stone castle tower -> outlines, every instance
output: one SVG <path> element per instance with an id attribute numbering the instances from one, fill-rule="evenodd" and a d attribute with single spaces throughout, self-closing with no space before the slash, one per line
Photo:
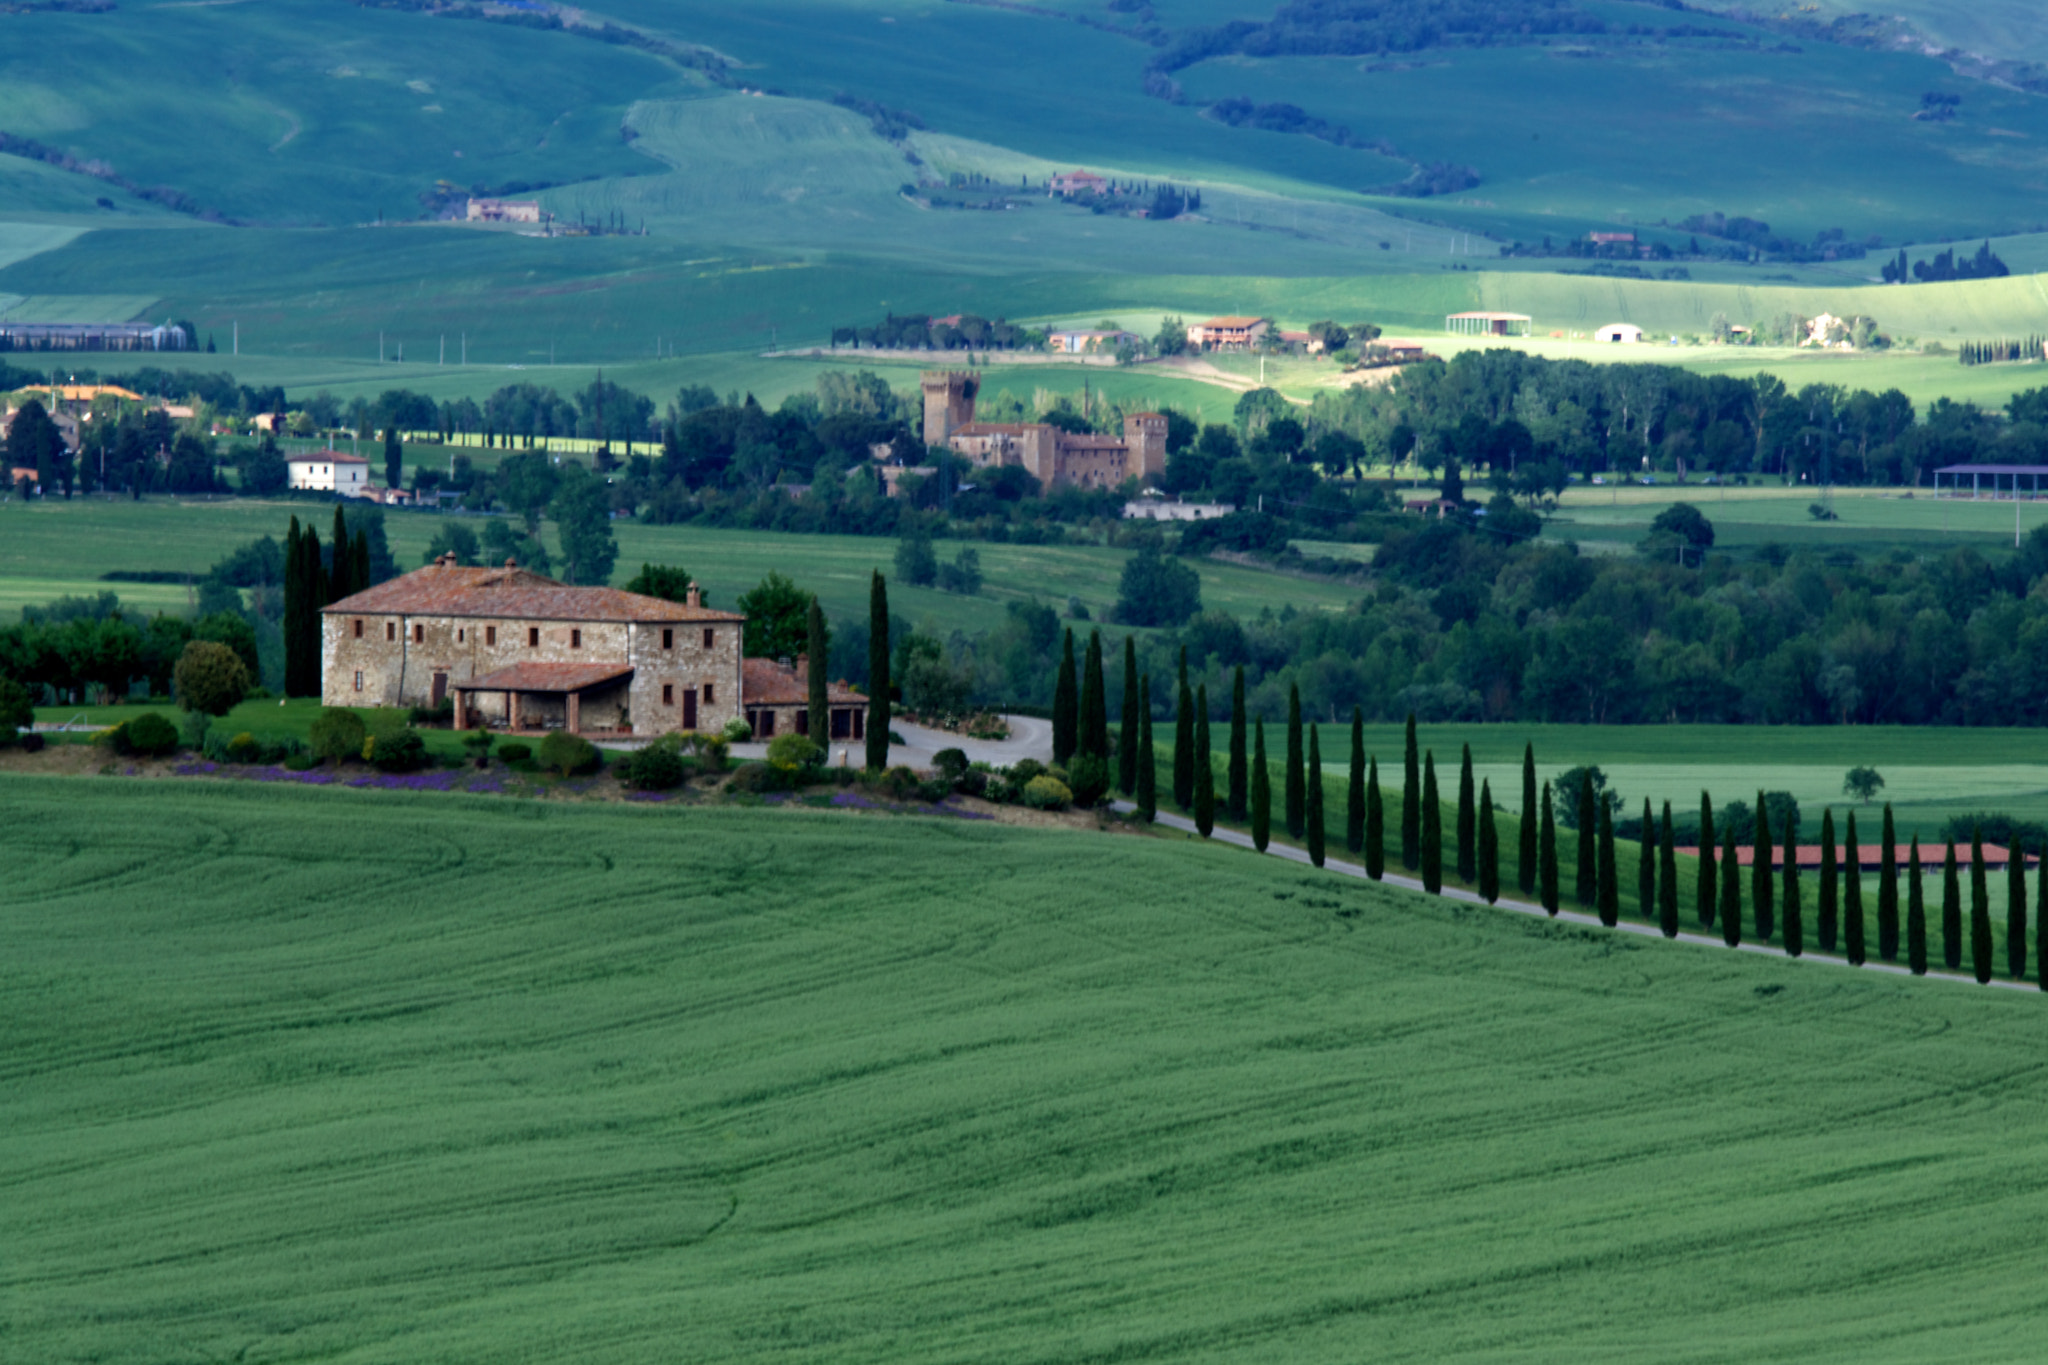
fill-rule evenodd
<path id="1" fill-rule="evenodd" d="M 974 422 L 975 402 L 980 382 L 977 376 L 957 371 L 927 371 L 922 374 L 922 388 L 924 408 L 924 441 L 929 446 L 944 445 L 953 432 Z"/>
<path id="2" fill-rule="evenodd" d="M 1147 412 L 1127 415 L 1124 422 L 1124 437 L 1129 455 L 1128 472 L 1132 477 L 1142 478 L 1164 474 L 1166 468 L 1168 425 L 1166 417 L 1157 413 Z"/>

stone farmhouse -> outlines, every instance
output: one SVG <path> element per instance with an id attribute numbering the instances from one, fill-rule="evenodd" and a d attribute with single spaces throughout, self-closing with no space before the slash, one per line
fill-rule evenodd
<path id="1" fill-rule="evenodd" d="M 745 718 L 758 741 L 793 732 L 823 744 L 831 740 L 865 740 L 866 699 L 841 683 L 828 683 L 829 735 L 822 737 L 809 736 L 808 687 L 808 659 L 801 655 L 794 661 L 747 657 L 742 664 L 742 696 Z"/>
<path id="2" fill-rule="evenodd" d="M 933 370 L 922 375 L 925 443 L 949 448 L 978 467 L 1022 467 L 1048 491 L 1056 487 L 1115 488 L 1127 481 L 1165 473 L 1167 421 L 1160 413 L 1127 414 L 1122 437 L 1070 433 L 1046 423 L 985 423 L 974 420 L 979 379 L 970 373 Z"/>
<path id="3" fill-rule="evenodd" d="M 1269 320 L 1257 317 L 1226 316 L 1213 318 L 1187 328 L 1188 345 L 1198 350 L 1250 350 L 1259 343 L 1270 329 Z"/>
<path id="4" fill-rule="evenodd" d="M 332 492 L 345 497 L 363 497 L 368 491 L 368 460 L 362 457 L 332 450 L 322 450 L 293 456 L 288 459 L 288 488 L 296 490 Z"/>
<path id="5" fill-rule="evenodd" d="M 466 221 L 540 223 L 541 209 L 538 201 L 515 201 L 492 198 L 471 198 L 466 202 Z"/>

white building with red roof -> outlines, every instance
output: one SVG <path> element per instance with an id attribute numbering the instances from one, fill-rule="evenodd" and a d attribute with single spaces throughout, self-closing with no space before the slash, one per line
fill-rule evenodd
<path id="1" fill-rule="evenodd" d="M 368 490 L 368 460 L 356 455 L 326 449 L 288 457 L 288 487 L 293 490 L 333 492 L 346 497 L 366 497 Z"/>

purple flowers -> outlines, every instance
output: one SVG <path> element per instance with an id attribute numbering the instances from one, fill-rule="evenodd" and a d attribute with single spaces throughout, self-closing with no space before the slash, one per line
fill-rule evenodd
<path id="1" fill-rule="evenodd" d="M 431 791 L 445 792 L 452 790 L 461 777 L 460 772 L 441 771 L 406 774 L 374 774 L 354 779 L 347 784 L 354 788 L 371 788 L 384 790 Z"/>

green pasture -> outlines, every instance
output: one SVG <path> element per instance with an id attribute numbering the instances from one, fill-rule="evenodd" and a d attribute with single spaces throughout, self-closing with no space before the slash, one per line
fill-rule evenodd
<path id="1" fill-rule="evenodd" d="M 10 777 L 0 782 L 11 874 L 0 888 L 8 1097 L 0 1275 L 12 1352 L 31 1359 L 500 1360 L 1063 1361 L 1678 1357 L 1694 1361 L 2017 1359 L 2045 1305 L 2034 1263 L 2044 1105 L 2032 1056 L 2038 998 L 1590 932 L 1398 892 L 1195 843 L 880 817 L 495 803 L 471 798 Z"/>
<path id="2" fill-rule="evenodd" d="M 2016 538 L 2048 524 L 2048 502 L 1936 497 L 1923 487 L 1914 498 L 1879 489 L 1821 489 L 1809 486 L 1754 488 L 1662 485 L 1655 487 L 1581 487 L 1570 490 L 1558 514 L 1547 521 L 1544 535 L 1590 547 L 1631 547 L 1643 540 L 1660 510 L 1680 500 L 1696 506 L 1714 526 L 1716 549 L 1753 552 L 1767 546 L 1822 552 L 1847 549 L 1867 559 L 1894 554 L 1926 555 L 1965 545 L 1984 553 L 2013 548 Z M 1823 502 L 1835 514 L 1835 521 L 1816 520 L 1808 509 Z"/>

